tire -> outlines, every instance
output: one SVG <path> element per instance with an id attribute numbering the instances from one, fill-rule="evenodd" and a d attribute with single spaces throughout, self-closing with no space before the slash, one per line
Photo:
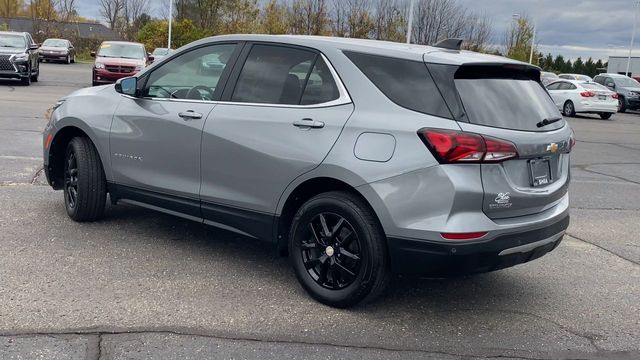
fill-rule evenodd
<path id="1" fill-rule="evenodd" d="M 566 116 L 572 117 L 575 116 L 575 107 L 572 101 L 569 100 L 565 102 L 563 106 L 563 115 Z"/>
<path id="2" fill-rule="evenodd" d="M 65 60 L 65 62 L 68 66 L 71 62 L 71 56 L 69 55 L 68 54 Z"/>
<path id="3" fill-rule="evenodd" d="M 74 54 L 71 59 L 71 63 L 75 63 L 75 54 Z"/>
<path id="4" fill-rule="evenodd" d="M 26 86 L 30 86 L 32 82 L 31 68 L 29 67 L 28 71 L 27 72 L 28 75 L 25 77 L 21 78 L 21 81 L 22 85 Z"/>
<path id="5" fill-rule="evenodd" d="M 624 97 L 619 95 L 618 102 L 618 112 L 623 113 L 627 112 L 626 111 L 625 97 L 624 99 Z"/>
<path id="6" fill-rule="evenodd" d="M 611 113 L 600 113 L 599 116 L 600 114 L 601 119 L 605 120 L 610 119 L 613 114 Z"/>
<path id="7" fill-rule="evenodd" d="M 33 83 L 34 82 L 38 82 L 39 76 L 39 64 L 36 70 L 36 74 L 32 75 L 31 79 Z"/>
<path id="8" fill-rule="evenodd" d="M 337 191 L 319 194 L 302 205 L 294 217 L 289 234 L 289 254 L 296 276 L 304 289 L 316 300 L 327 305 L 340 308 L 352 306 L 363 301 L 371 301 L 381 294 L 390 280 L 389 261 L 386 244 L 386 237 L 374 213 L 362 199 L 348 192 Z M 322 226 L 323 220 L 326 226 Z"/>
<path id="9" fill-rule="evenodd" d="M 64 171 L 64 191 L 65 207 L 70 218 L 78 222 L 94 221 L 102 217 L 104 213 L 107 192 L 106 181 L 102 165 L 96 149 L 91 141 L 85 137 L 75 137 L 69 143 L 65 152 Z"/>

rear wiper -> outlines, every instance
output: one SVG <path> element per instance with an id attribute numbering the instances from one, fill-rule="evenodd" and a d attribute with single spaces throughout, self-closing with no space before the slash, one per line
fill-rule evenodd
<path id="1" fill-rule="evenodd" d="M 544 119 L 536 124 L 537 127 L 543 127 L 561 120 L 564 118 L 562 117 L 557 117 L 559 118 L 545 119 Z"/>

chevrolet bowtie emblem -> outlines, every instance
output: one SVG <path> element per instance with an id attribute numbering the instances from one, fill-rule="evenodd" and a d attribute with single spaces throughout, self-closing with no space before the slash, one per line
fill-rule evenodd
<path id="1" fill-rule="evenodd" d="M 547 146 L 547 151 L 553 153 L 557 152 L 558 148 L 559 147 L 557 143 L 552 143 Z"/>

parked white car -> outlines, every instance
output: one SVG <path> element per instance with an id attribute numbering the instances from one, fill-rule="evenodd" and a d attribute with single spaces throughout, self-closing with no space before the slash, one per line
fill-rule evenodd
<path id="1" fill-rule="evenodd" d="M 546 86 L 548 84 L 554 81 L 559 80 L 559 76 L 554 73 L 550 72 L 541 71 L 541 80 L 542 84 Z"/>
<path id="2" fill-rule="evenodd" d="M 558 77 L 562 79 L 573 80 L 583 81 L 592 82 L 593 80 L 594 79 L 586 75 L 578 74 L 559 74 Z"/>
<path id="3" fill-rule="evenodd" d="M 577 113 L 594 113 L 599 114 L 602 119 L 609 119 L 612 115 L 618 111 L 618 94 L 605 87 L 594 82 L 588 82 L 573 80 L 566 80 L 562 79 L 551 83 L 547 85 L 547 89 L 558 109 L 566 116 L 573 116 Z"/>

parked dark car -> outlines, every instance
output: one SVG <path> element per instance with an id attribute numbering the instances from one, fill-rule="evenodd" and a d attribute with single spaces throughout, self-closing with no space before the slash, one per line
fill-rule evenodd
<path id="1" fill-rule="evenodd" d="M 148 54 L 143 44 L 139 43 L 118 41 L 104 41 L 97 52 L 91 52 L 91 56 L 96 58 L 92 74 L 92 82 L 93 86 L 113 83 L 118 79 L 134 75 L 143 69 L 152 62 L 154 58 Z"/>
<path id="2" fill-rule="evenodd" d="M 30 85 L 32 81 L 37 83 L 39 75 L 39 64 L 37 51 L 39 47 L 30 34 L 25 32 L 0 32 L 0 78 L 20 79 L 24 85 Z"/>
<path id="3" fill-rule="evenodd" d="M 67 64 L 75 63 L 76 50 L 70 41 L 65 39 L 59 39 L 51 38 L 44 41 L 38 52 L 41 61 L 61 61 Z"/>
<path id="4" fill-rule="evenodd" d="M 625 75 L 617 74 L 601 73 L 594 78 L 594 82 L 598 83 L 605 86 L 618 94 L 618 100 L 619 104 L 618 106 L 619 112 L 624 112 L 627 110 L 640 110 L 640 83 L 637 81 Z"/>

